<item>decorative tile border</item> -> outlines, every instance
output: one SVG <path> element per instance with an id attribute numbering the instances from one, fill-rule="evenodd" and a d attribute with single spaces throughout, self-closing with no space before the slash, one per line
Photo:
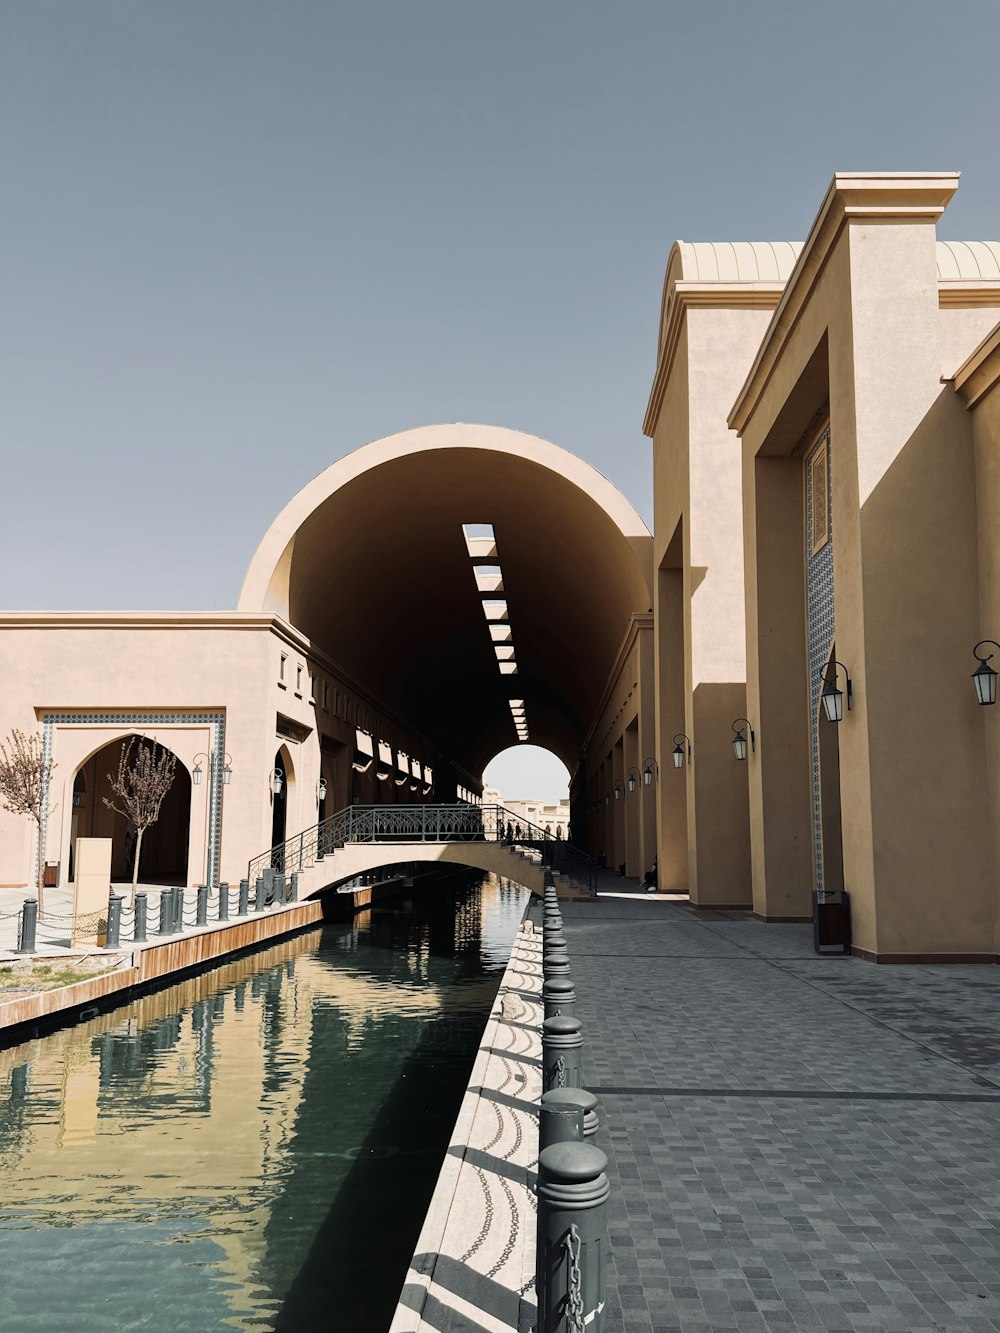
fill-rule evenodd
<path id="1" fill-rule="evenodd" d="M 99 712 L 52 712 L 43 714 L 43 757 L 51 762 L 55 725 L 85 725 L 141 727 L 180 725 L 209 725 L 213 731 L 210 746 L 211 762 L 209 768 L 209 799 L 207 881 L 213 885 L 219 882 L 221 845 L 222 795 L 222 768 L 225 752 L 225 714 L 220 712 L 166 712 L 160 711 Z M 41 844 L 44 852 L 47 840 L 47 809 L 43 821 Z M 38 867 L 36 851 L 33 866 L 37 882 Z M 47 789 L 43 801 L 43 809 L 47 808 Z"/>
<path id="2" fill-rule="evenodd" d="M 813 461 L 821 449 L 826 451 L 827 466 L 825 502 L 829 505 L 832 453 L 830 431 L 828 427 L 805 459 L 806 491 L 806 546 L 807 622 L 810 717 L 809 723 L 815 890 L 824 893 L 824 876 L 821 783 L 818 728 L 822 670 L 826 664 L 835 632 L 832 507 L 828 508 L 827 523 L 828 541 L 813 555 L 813 486 L 814 476 Z"/>

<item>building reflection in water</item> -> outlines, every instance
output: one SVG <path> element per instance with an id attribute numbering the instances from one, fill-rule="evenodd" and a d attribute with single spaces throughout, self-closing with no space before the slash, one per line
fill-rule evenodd
<path id="1" fill-rule="evenodd" d="M 325 926 L 133 1002 L 121 1009 L 0 1053 L 0 1245 L 17 1279 L 0 1287 L 0 1328 L 60 1326 L 57 1306 L 45 1325 L 47 1261 L 72 1301 L 74 1329 L 110 1329 L 163 1303 L 146 1328 L 215 1327 L 284 1328 L 282 1309 L 289 1300 L 306 1320 L 329 1299 L 337 1263 L 325 1260 L 317 1245 L 348 1255 L 362 1239 L 329 1233 L 335 1218 L 363 1214 L 379 1159 L 397 1158 L 391 1169 L 423 1196 L 392 1201 L 391 1243 L 374 1235 L 370 1265 L 389 1247 L 380 1300 L 392 1304 L 412 1250 L 473 1055 L 524 905 L 524 891 L 494 879 L 462 877 L 413 901 L 362 913 L 350 924 Z M 336 1327 L 376 1328 L 359 1296 L 357 1312 Z M 117 1304 L 115 1322 L 108 1322 L 108 1297 Z M 404 1228 L 400 1209 L 414 1213 Z"/>

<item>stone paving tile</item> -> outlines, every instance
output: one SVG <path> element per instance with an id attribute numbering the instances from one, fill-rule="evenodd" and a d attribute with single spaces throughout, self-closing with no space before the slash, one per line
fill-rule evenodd
<path id="1" fill-rule="evenodd" d="M 779 1330 L 842 1333 L 1000 1330 L 1000 972 L 987 967 L 876 967 L 851 959 L 816 959 L 807 926 L 776 926 L 728 917 L 706 921 L 676 904 L 604 900 L 562 907 L 585 1034 L 586 1082 L 601 1091 L 604 1120 L 599 1139 L 611 1162 L 608 1333 Z"/>

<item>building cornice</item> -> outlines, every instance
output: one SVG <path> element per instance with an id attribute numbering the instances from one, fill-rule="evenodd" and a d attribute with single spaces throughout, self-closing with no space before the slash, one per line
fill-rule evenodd
<path id="1" fill-rule="evenodd" d="M 939 307 L 977 307 L 996 306 L 1000 309 L 1000 280 L 993 279 L 971 280 L 938 280 Z"/>
<path id="2" fill-rule="evenodd" d="M 742 435 L 761 398 L 842 230 L 849 222 L 872 221 L 936 222 L 958 187 L 959 173 L 839 173 L 834 177 L 777 306 L 752 367 L 728 418 L 729 427 Z"/>
<path id="3" fill-rule="evenodd" d="M 689 307 L 772 309 L 778 304 L 785 283 L 760 281 L 749 283 L 678 281 L 672 289 L 665 314 L 662 346 L 643 424 L 643 434 L 650 438 L 654 435 L 681 334 L 685 315 Z"/>
<path id="4" fill-rule="evenodd" d="M 955 372 L 952 380 L 954 387 L 967 407 L 971 409 L 992 389 L 1000 382 L 1000 323 L 994 328 Z"/>

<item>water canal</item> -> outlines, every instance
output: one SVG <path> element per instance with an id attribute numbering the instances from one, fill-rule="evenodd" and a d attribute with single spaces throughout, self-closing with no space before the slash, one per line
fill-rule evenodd
<path id="1" fill-rule="evenodd" d="M 525 890 L 479 874 L 454 877 L 430 891 L 365 912 L 349 924 L 330 924 L 128 1004 L 103 1016 L 0 1053 L 0 1327 L 7 1333 L 141 1329 L 177 1333 L 223 1329 L 364 1331 L 387 1328 L 426 1211 L 474 1056 L 525 905 Z"/>

